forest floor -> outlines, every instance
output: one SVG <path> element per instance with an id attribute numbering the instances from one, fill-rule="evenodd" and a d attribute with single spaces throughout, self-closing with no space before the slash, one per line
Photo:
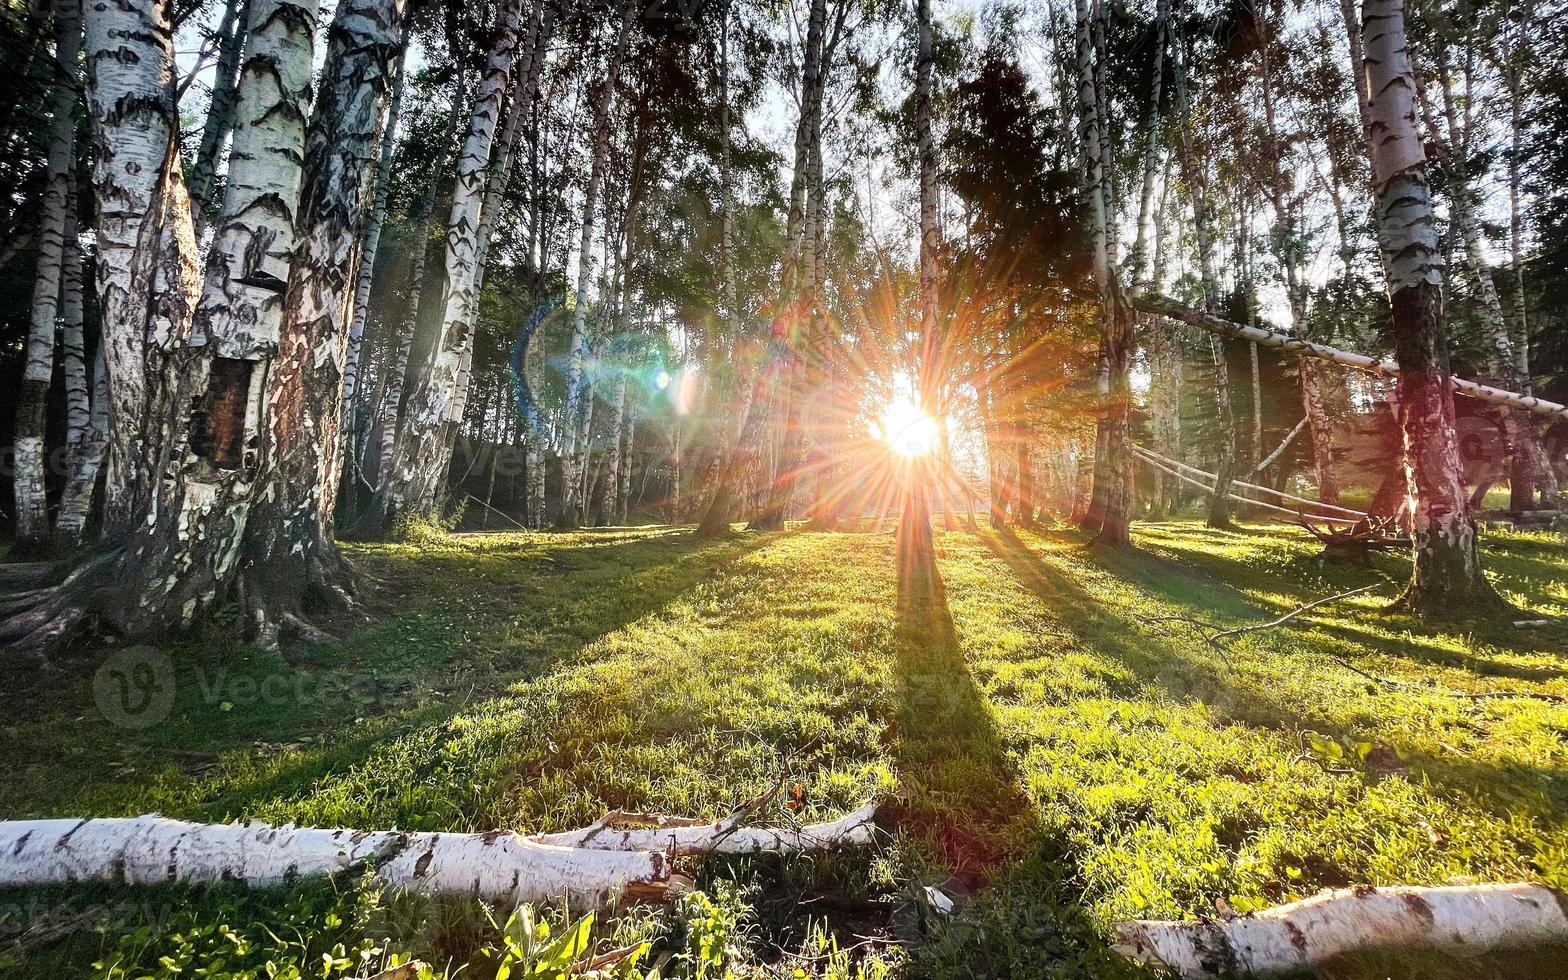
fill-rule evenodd
<path id="1" fill-rule="evenodd" d="M 1407 559 L 1379 555 L 1370 568 L 1320 564 L 1304 531 L 1266 524 L 1217 533 L 1192 523 L 1139 524 L 1136 555 L 1104 555 L 1070 529 L 938 531 L 935 562 L 901 561 L 891 534 L 782 532 L 701 544 L 684 528 L 433 536 L 403 545 L 349 546 L 366 579 L 370 621 L 337 624 L 344 643 L 268 654 L 213 638 L 85 655 L 49 677 L 10 679 L 0 755 L 0 818 L 161 813 L 199 821 L 246 817 L 329 827 L 554 831 L 587 824 L 611 807 L 713 817 L 782 780 L 805 818 L 837 816 L 878 794 L 891 831 L 876 848 L 818 859 L 710 861 L 698 873 L 700 893 L 671 910 L 633 909 L 594 925 L 600 948 L 648 939 L 665 975 L 1135 976 L 1104 945 L 1110 921 L 1255 909 L 1344 885 L 1532 879 L 1568 886 L 1568 540 L 1548 533 L 1487 533 L 1485 563 L 1524 619 L 1556 618 L 1548 627 L 1496 623 L 1437 628 L 1381 611 L 1407 573 Z M 79 889 L 0 896 L 0 975 L 194 976 L 201 965 L 244 976 L 358 976 L 396 950 L 481 978 L 494 975 L 500 935 L 471 905 L 386 895 L 359 881 L 273 892 Z M 1382 588 L 1213 647 L 1187 616 L 1225 627 L 1264 622 L 1311 599 L 1382 580 Z M 1529 967 L 1451 962 L 1410 976 L 1527 976 Z M 951 919 L 930 910 L 927 886 L 957 900 Z"/>

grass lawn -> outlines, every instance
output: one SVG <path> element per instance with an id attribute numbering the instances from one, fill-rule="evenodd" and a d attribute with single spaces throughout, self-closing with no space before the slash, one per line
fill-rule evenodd
<path id="1" fill-rule="evenodd" d="M 891 534 L 781 532 L 700 545 L 686 528 L 655 527 L 564 534 L 498 533 L 349 548 L 366 577 L 373 621 L 339 629 L 343 644 L 269 655 L 211 638 L 112 656 L 151 664 L 173 701 L 117 716 L 111 675 L 93 673 L 103 650 L 48 677 L 11 679 L 0 759 L 0 817 L 163 813 L 202 821 L 240 817 L 369 828 L 562 830 L 590 822 L 610 807 L 714 817 L 783 779 L 809 819 L 836 816 L 878 793 L 891 829 L 877 849 L 807 860 L 710 862 L 699 870 L 699 892 L 671 910 L 631 909 L 593 924 L 600 947 L 650 941 L 640 968 L 675 975 L 1135 976 L 1104 947 L 1110 921 L 1255 909 L 1342 885 L 1532 879 L 1568 889 L 1568 629 L 1495 623 L 1436 629 L 1381 611 L 1409 567 L 1395 555 L 1366 568 L 1319 565 L 1304 531 L 1263 525 L 1219 533 L 1188 522 L 1139 525 L 1137 555 L 1105 556 L 1069 530 L 938 532 L 935 563 L 900 562 Z M 0 896 L 0 976 L 187 977 L 203 964 L 222 976 L 360 976 L 395 951 L 479 978 L 494 975 L 502 936 L 473 906 L 383 894 L 363 882 L 338 881 L 281 892 L 86 889 Z M 1568 542 L 1548 533 L 1488 533 L 1487 567 L 1527 618 L 1568 617 Z M 1265 621 L 1305 601 L 1384 579 L 1385 587 L 1213 648 L 1183 615 L 1226 626 Z M 929 885 L 957 898 L 959 914 L 942 920 L 920 898 Z M 1517 966 L 1453 965 L 1453 976 L 1521 975 Z"/>

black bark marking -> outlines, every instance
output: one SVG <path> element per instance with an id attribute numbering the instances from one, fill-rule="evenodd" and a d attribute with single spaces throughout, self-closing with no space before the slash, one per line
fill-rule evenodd
<path id="1" fill-rule="evenodd" d="M 13 856 L 19 855 L 26 845 L 32 835 L 32 831 L 27 831 L 17 840 L 13 848 Z"/>
<path id="2" fill-rule="evenodd" d="M 414 877 L 419 878 L 424 877 L 433 858 L 433 849 L 425 852 L 416 862 L 414 870 Z"/>
<path id="3" fill-rule="evenodd" d="M 1419 895 L 1411 893 L 1405 893 L 1401 897 L 1408 910 L 1421 920 L 1425 927 L 1430 927 L 1434 921 L 1434 914 L 1426 900 Z"/>

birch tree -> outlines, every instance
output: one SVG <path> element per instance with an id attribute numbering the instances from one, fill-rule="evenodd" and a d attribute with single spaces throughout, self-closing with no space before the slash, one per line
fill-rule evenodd
<path id="1" fill-rule="evenodd" d="M 1380 245 L 1386 260 L 1395 352 L 1399 367 L 1397 415 L 1404 438 L 1406 472 L 1413 501 L 1414 568 L 1402 604 L 1415 613 L 1448 616 L 1468 610 L 1496 608 L 1504 604 L 1482 572 L 1477 546 L 1475 521 L 1468 507 L 1454 425 L 1455 416 L 1443 316 L 1443 268 L 1427 179 L 1425 154 L 1416 128 L 1415 85 L 1406 40 L 1404 0 L 1364 0 L 1360 25 L 1365 44 L 1365 82 L 1358 95 L 1367 101 L 1367 143 L 1376 192 L 1376 220 Z"/>
<path id="2" fill-rule="evenodd" d="M 45 481 L 44 441 L 46 398 L 53 373 L 64 263 L 74 260 L 76 244 L 65 239 L 68 224 L 74 234 L 75 222 L 66 213 L 75 200 L 70 190 L 74 175 L 77 82 L 74 76 L 81 47 L 81 21 L 79 0 L 53 0 L 56 78 L 50 92 L 48 109 L 51 121 L 42 206 L 37 235 L 38 256 L 24 369 L 16 417 L 14 457 L 15 461 L 16 551 L 23 554 L 39 551 L 48 542 L 50 528 Z"/>
<path id="3" fill-rule="evenodd" d="M 572 329 L 566 375 L 567 417 L 564 435 L 562 509 L 558 525 L 569 529 L 581 522 L 583 506 L 582 490 L 587 456 L 591 403 L 585 368 L 591 342 L 587 330 L 589 284 L 594 274 L 593 238 L 608 158 L 612 106 L 633 24 L 640 10 L 640 0 L 622 0 L 617 17 L 615 39 L 609 53 L 605 73 L 595 100 L 590 170 L 585 188 L 578 247 Z"/>

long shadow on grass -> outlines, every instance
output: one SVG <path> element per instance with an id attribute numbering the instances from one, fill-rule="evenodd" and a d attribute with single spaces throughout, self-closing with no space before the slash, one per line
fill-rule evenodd
<path id="1" fill-rule="evenodd" d="M 1509 663 L 1449 649 L 1421 633 L 1433 633 L 1420 621 L 1400 613 L 1366 614 L 1362 617 L 1367 624 L 1410 629 L 1409 635 L 1388 636 L 1336 622 L 1314 621 L 1313 628 L 1392 659 L 1408 661 L 1416 674 L 1432 664 L 1466 671 L 1478 677 L 1506 678 L 1529 682 L 1548 681 L 1568 675 L 1566 668 Z M 1196 576 L 1223 587 L 1238 572 L 1234 560 L 1188 547 L 1176 536 L 1156 528 L 1144 533 L 1172 554 L 1157 558 L 1140 551 L 1102 557 L 1101 566 L 1124 578 L 1135 577 L 1141 589 L 1177 604 L 1191 604 Z M 1378 574 L 1394 575 L 1395 583 L 1381 593 L 1390 596 L 1398 591 L 1400 576 L 1408 576 L 1408 562 L 1379 562 L 1380 569 L 1317 564 L 1315 559 L 1304 556 L 1277 568 L 1247 567 L 1251 585 L 1288 595 L 1304 603 L 1321 596 L 1326 589 L 1315 592 L 1303 588 L 1303 581 L 1326 580 L 1331 588 L 1348 589 L 1375 581 Z M 1466 624 L 1465 630 L 1503 652 L 1536 657 L 1554 641 L 1568 642 L 1568 631 L 1562 623 L 1547 626 L 1537 633 L 1522 632 L 1507 620 Z M 1535 581 L 1548 581 L 1561 571 L 1544 562 L 1507 554 L 1515 545 L 1533 546 L 1536 542 L 1496 539 L 1485 558 L 1489 568 Z M 1262 619 L 1272 611 L 1249 598 L 1234 608 L 1245 619 Z M 1186 575 L 1143 574 L 1151 561 L 1161 561 Z M 1260 528 L 1259 536 L 1288 540 L 1291 532 Z M 1527 565 L 1530 574 L 1524 575 L 1516 566 Z M 1289 606 L 1277 606 L 1272 612 L 1284 613 Z M 1230 612 L 1230 605 L 1217 607 Z"/>
<path id="2" fill-rule="evenodd" d="M 1344 741 L 1363 736 L 1309 705 L 1282 701 L 1280 692 L 1244 680 L 1240 673 L 1222 664 L 1184 655 L 1130 616 L 1117 611 L 1082 587 L 1070 574 L 1060 574 L 1008 528 L 999 527 L 976 536 L 1011 569 L 1018 581 L 1044 601 L 1051 614 L 1085 643 L 1122 663 L 1137 679 L 1136 684 L 1156 686 L 1183 700 L 1201 700 L 1217 708 L 1224 719 L 1285 734 L 1306 726 Z M 1568 773 L 1514 760 L 1482 761 L 1451 754 L 1435 755 L 1417 745 L 1396 745 L 1408 766 L 1433 782 L 1468 797 L 1503 818 L 1513 818 L 1523 809 L 1547 819 L 1560 819 L 1560 811 L 1551 801 L 1568 798 Z M 1216 609 L 1229 609 L 1243 600 L 1225 583 L 1192 578 L 1181 582 L 1173 573 L 1173 561 L 1144 553 L 1095 550 L 1085 553 L 1098 567 L 1126 583 L 1129 591 L 1140 590 L 1200 617 Z M 1118 697 L 1139 697 L 1138 690 L 1119 690 Z"/>
<path id="3" fill-rule="evenodd" d="M 928 858 L 939 861 L 952 875 L 944 887 L 962 892 L 984 888 L 973 905 L 951 922 L 928 922 L 926 936 L 912 948 L 911 976 L 956 977 L 1036 976 L 1129 977 L 1146 975 L 1111 952 L 1098 926 L 1081 903 L 1082 889 L 1077 861 L 1063 840 L 1046 832 L 1018 782 L 1016 768 L 1007 755 L 984 696 L 968 670 L 948 606 L 944 582 L 930 552 L 913 549 L 901 538 L 898 550 L 898 621 L 895 643 L 899 695 L 896 714 L 888 734 L 905 796 L 896 816 L 900 829 L 915 838 Z"/>
<path id="4" fill-rule="evenodd" d="M 252 812 L 259 804 L 306 797 L 323 778 L 359 769 L 362 783 L 377 755 L 398 740 L 426 740 L 429 748 L 419 751 L 430 776 L 451 762 L 442 750 L 455 719 L 522 680 L 540 676 L 601 638 L 669 604 L 719 568 L 768 545 L 777 535 L 757 535 L 703 544 L 687 533 L 562 548 L 482 554 L 435 554 L 392 560 L 371 558 L 399 594 L 405 614 L 349 636 L 343 645 L 297 657 L 298 665 L 267 657 L 248 669 L 213 651 L 193 651 L 194 662 L 177 658 L 176 700 L 167 720 L 138 732 L 105 732 L 111 744 L 86 765 L 103 771 L 75 773 L 59 797 L 10 802 L 10 812 L 61 809 L 92 815 L 143 809 L 150 803 L 182 819 L 219 819 Z M 450 826 L 464 817 L 446 802 L 421 798 L 422 778 L 405 772 L 389 776 L 418 785 L 365 787 L 383 799 L 374 805 L 377 815 L 411 828 Z M 186 746 L 213 753 L 258 742 L 289 743 L 308 737 L 285 762 L 247 760 L 236 770 L 172 776 L 166 765 L 190 762 Z M 524 639 L 479 654 L 474 640 L 509 626 L 523 631 Z M 111 770 L 129 754 L 143 776 L 116 779 Z M 389 676 L 417 686 L 421 696 L 385 685 Z M 242 699 L 229 693 L 242 681 L 258 697 Z M 433 630 L 419 618 L 433 613 L 449 623 Z M 81 702 L 52 709 L 81 713 Z M 90 705 L 92 694 L 83 683 L 80 699 Z M 261 695 L 281 691 L 282 702 Z"/>

